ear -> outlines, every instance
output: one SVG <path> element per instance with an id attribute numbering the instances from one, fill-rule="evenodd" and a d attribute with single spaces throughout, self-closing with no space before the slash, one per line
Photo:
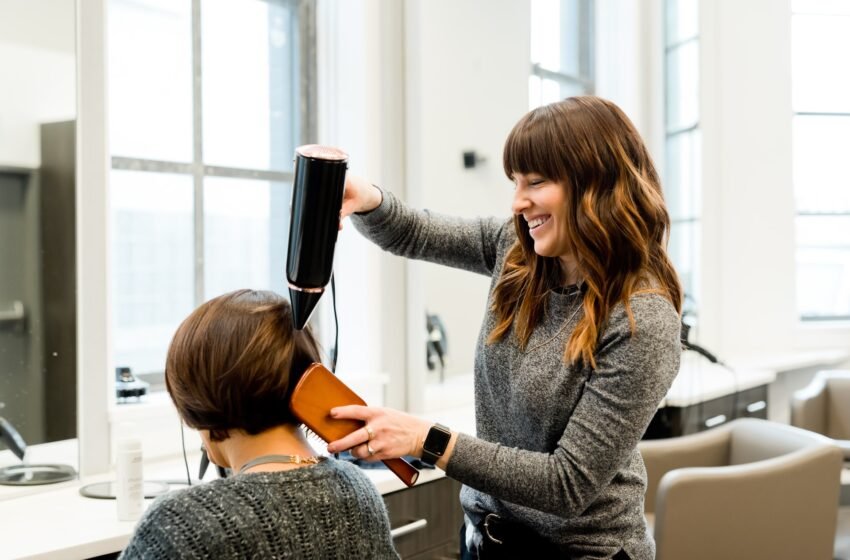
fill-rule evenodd
<path id="1" fill-rule="evenodd" d="M 220 442 L 215 442 L 210 439 L 208 430 L 199 430 L 199 434 L 202 440 L 203 445 L 209 459 L 215 465 L 222 467 L 229 468 L 230 466 L 225 459 L 221 449 L 220 448 Z"/>

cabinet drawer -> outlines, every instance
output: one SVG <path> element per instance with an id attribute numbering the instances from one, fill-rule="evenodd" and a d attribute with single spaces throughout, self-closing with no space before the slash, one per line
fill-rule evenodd
<path id="1" fill-rule="evenodd" d="M 766 419 L 768 411 L 768 387 L 765 385 L 743 391 L 737 394 L 736 410 L 737 409 L 736 417 L 750 417 Z"/>
<path id="2" fill-rule="evenodd" d="M 699 424 L 694 431 L 701 431 L 722 425 L 734 419 L 735 415 L 736 394 L 731 394 L 707 401 L 700 404 Z"/>
<path id="3" fill-rule="evenodd" d="M 764 385 L 685 407 L 664 407 L 657 411 L 645 433 L 644 439 L 656 439 L 691 434 L 725 424 L 735 418 L 749 417 L 766 419 L 768 411 L 768 385 Z"/>
<path id="4" fill-rule="evenodd" d="M 399 533 L 394 539 L 395 546 L 402 558 L 428 557 L 428 552 L 433 550 L 437 556 L 443 556 L 446 550 L 459 550 L 459 530 L 464 518 L 459 501 L 460 483 L 446 477 L 437 480 L 385 495 L 384 500 L 388 510 L 392 530 Z"/>

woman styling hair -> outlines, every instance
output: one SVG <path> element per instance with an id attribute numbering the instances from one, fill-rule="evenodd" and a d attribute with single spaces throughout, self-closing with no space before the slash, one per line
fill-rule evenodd
<path id="1" fill-rule="evenodd" d="M 461 500 L 466 516 L 461 549 L 465 558 L 510 558 L 540 546 L 548 557 L 654 559 L 654 545 L 642 514 L 647 474 L 636 446 L 679 369 L 681 286 L 666 252 L 670 223 L 658 177 L 646 147 L 631 122 L 615 104 L 595 96 L 571 98 L 535 109 L 520 119 L 505 141 L 504 172 L 515 185 L 512 220 L 450 218 L 406 208 L 397 198 L 353 176 L 347 179 L 343 214 L 357 213 L 353 222 L 362 233 L 387 251 L 492 276 L 489 297 L 475 358 L 475 402 L 477 438 L 391 409 L 351 406 L 334 409 L 334 415 L 367 421 L 367 427 L 328 445 L 330 452 L 351 448 L 354 455 L 375 460 L 411 454 L 434 463 L 463 485 Z"/>

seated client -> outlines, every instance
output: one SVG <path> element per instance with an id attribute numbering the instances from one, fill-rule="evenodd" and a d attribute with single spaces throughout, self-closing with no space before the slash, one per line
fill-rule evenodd
<path id="1" fill-rule="evenodd" d="M 316 455 L 288 408 L 291 392 L 306 367 L 320 359 L 318 347 L 309 330 L 295 331 L 289 302 L 273 292 L 242 290 L 220 296 L 201 305 L 180 325 L 169 347 L 165 374 L 168 391 L 185 424 L 198 430 L 211 462 L 232 470 L 232 476 L 158 497 L 143 516 L 121 558 L 295 558 L 302 559 L 399 558 L 393 547 L 385 505 L 373 483 L 353 464 Z"/>

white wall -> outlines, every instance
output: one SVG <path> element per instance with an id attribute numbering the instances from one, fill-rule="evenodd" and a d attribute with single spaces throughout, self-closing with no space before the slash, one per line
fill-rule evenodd
<path id="1" fill-rule="evenodd" d="M 406 4 L 406 74 L 407 106 L 406 153 L 408 199 L 414 206 L 458 216 L 511 216 L 512 187 L 504 174 L 501 160 L 503 143 L 512 126 L 528 109 L 528 78 L 530 70 L 530 13 L 528 3 L 509 0 L 409 0 Z M 474 350 L 486 304 L 488 278 L 429 264 L 413 264 L 410 273 L 422 276 L 423 302 L 429 312 L 440 314 L 446 324 L 450 356 L 447 373 L 468 373 L 472 371 Z M 487 161 L 473 169 L 463 169 L 462 152 L 473 149 Z M 421 345 L 425 344 L 425 317 L 423 312 L 410 320 L 417 328 L 413 333 Z"/>
<path id="2" fill-rule="evenodd" d="M 521 2 L 472 0 L 462 2 L 410 0 L 403 3 L 387 3 L 376 0 L 324 0 L 318 5 L 320 141 L 341 146 L 351 154 L 350 170 L 394 192 L 413 205 L 458 215 L 510 215 L 511 189 L 501 169 L 501 146 L 512 125 L 527 109 L 527 81 L 529 66 L 528 6 Z M 414 264 L 382 253 L 363 240 L 348 224 L 341 235 L 336 256 L 340 333 L 339 374 L 354 384 L 371 373 L 387 373 L 386 403 L 422 410 L 425 363 L 425 308 L 441 314 L 447 322 L 455 371 L 471 372 L 472 357 L 485 303 L 487 279 L 430 265 Z M 463 170 L 461 152 L 472 148 L 488 159 L 480 168 Z M 325 325 L 330 323 L 327 307 L 322 317 Z"/>
<path id="3" fill-rule="evenodd" d="M 378 0 L 323 0 L 318 3 L 317 20 L 319 103 L 319 142 L 339 146 L 350 154 L 349 171 L 392 189 L 404 196 L 403 110 L 402 7 L 400 3 L 385 3 Z M 335 273 L 337 281 L 340 340 L 337 372 L 371 404 L 407 405 L 406 370 L 406 292 L 404 261 L 382 253 L 358 235 L 350 223 L 346 223 L 339 239 L 335 257 Z M 334 324 L 327 296 L 323 301 L 322 322 L 326 327 Z M 392 378 L 381 395 L 380 384 L 384 374 Z M 332 328 L 324 328 L 325 334 L 333 334 Z"/>
<path id="4" fill-rule="evenodd" d="M 75 57 L 73 51 L 73 39 L 74 17 L 72 11 L 64 23 L 71 31 L 71 52 L 46 48 L 28 43 L 9 42 L 16 37 L 5 34 L 8 23 L 0 26 L 0 106 L 0 165 L 36 168 L 40 166 L 40 132 L 39 125 L 43 123 L 73 119 L 76 113 L 75 76 Z M 8 6 L 0 6 L 4 9 L 11 10 Z"/>
<path id="5" fill-rule="evenodd" d="M 850 347 L 850 336 L 845 328 L 843 338 L 835 327 L 822 331 L 823 336 L 808 339 L 800 334 L 795 305 L 795 264 L 794 207 L 792 177 L 790 26 L 790 9 L 787 1 L 753 0 L 743 3 L 732 0 L 704 1 L 701 13 L 701 58 L 704 191 L 703 267 L 705 343 L 716 347 L 720 355 L 771 354 L 837 344 Z"/>

